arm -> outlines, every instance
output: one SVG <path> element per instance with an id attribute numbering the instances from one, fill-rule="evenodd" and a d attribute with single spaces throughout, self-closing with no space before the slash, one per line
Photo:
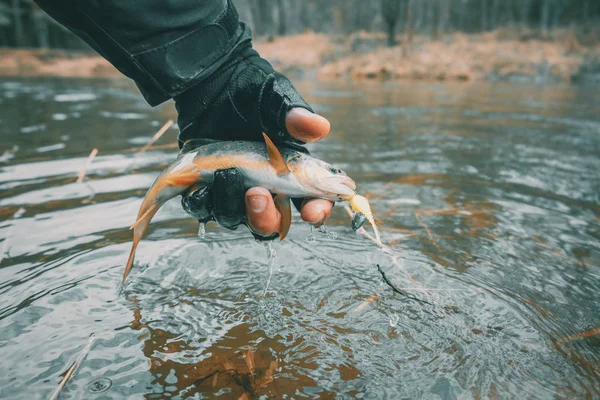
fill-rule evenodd
<path id="1" fill-rule="evenodd" d="M 36 0 L 39 6 L 55 19 L 84 40 L 125 75 L 135 81 L 145 99 L 153 106 L 173 98 L 178 112 L 179 145 L 192 138 L 212 138 L 222 140 L 262 140 L 261 133 L 266 132 L 278 142 L 293 141 L 301 143 L 320 139 L 329 132 L 329 122 L 314 113 L 286 77 L 274 71 L 271 65 L 252 48 L 250 28 L 239 21 L 237 12 L 230 0 L 76 0 Z M 255 232 L 266 234 L 278 230 L 279 217 L 268 192 L 260 188 L 252 188 L 246 193 L 244 205 L 247 211 L 249 224 Z M 303 219 L 315 223 L 323 222 L 331 210 L 331 203 L 312 199 L 302 210 Z M 244 221 L 231 222 L 231 228 Z"/>
<path id="2" fill-rule="evenodd" d="M 290 140 L 285 125 L 285 118 L 289 110 L 296 107 L 312 110 L 287 79 L 278 72 L 252 48 L 250 29 L 238 20 L 238 14 L 230 0 L 182 0 L 178 1 L 156 0 L 135 1 L 87 0 L 36 0 L 39 5 L 55 19 L 78 35 L 123 73 L 134 81 L 149 104 L 155 106 L 173 97 L 179 115 L 180 143 L 191 138 L 212 138 L 222 140 L 261 140 L 261 132 L 267 132 L 273 139 L 281 141 Z"/>

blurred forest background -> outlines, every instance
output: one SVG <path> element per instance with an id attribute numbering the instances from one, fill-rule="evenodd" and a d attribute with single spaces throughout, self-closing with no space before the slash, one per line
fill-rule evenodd
<path id="1" fill-rule="evenodd" d="M 600 29 L 600 0 L 289 0 L 234 0 L 241 18 L 252 27 L 260 51 L 279 68 L 286 71 L 310 68 L 317 69 L 320 77 L 444 79 L 469 80 L 516 78 L 532 76 L 537 80 L 572 80 L 581 75 L 600 77 L 599 57 Z M 30 0 L 0 0 L 0 47 L 11 48 L 88 50 L 87 45 L 51 19 Z M 0 64 L 0 70 L 21 69 L 29 60 Z M 487 58 L 468 61 L 463 58 Z"/>
<path id="2" fill-rule="evenodd" d="M 360 31 L 387 32 L 389 44 L 395 44 L 395 31 L 425 34 L 435 38 L 445 33 L 454 32 L 476 33 L 490 31 L 502 27 L 508 27 L 517 29 L 530 28 L 538 30 L 542 36 L 548 36 L 559 28 L 569 28 L 583 40 L 596 39 L 587 37 L 600 23 L 600 1 L 596 0 L 370 0 L 235 0 L 241 19 L 249 24 L 257 36 L 273 37 L 301 33 L 308 29 L 314 32 L 333 34 L 349 34 Z M 72 49 L 86 48 L 87 46 L 54 21 L 30 0 L 0 0 L 0 47 L 30 47 Z"/>

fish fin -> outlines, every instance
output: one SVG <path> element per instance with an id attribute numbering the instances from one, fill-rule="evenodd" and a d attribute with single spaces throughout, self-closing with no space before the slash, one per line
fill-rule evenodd
<path id="1" fill-rule="evenodd" d="M 123 283 L 124 283 L 133 265 L 135 252 L 138 245 L 152 218 L 163 204 L 168 200 L 183 192 L 184 190 L 198 181 L 198 173 L 193 169 L 187 168 L 180 171 L 170 172 L 160 176 L 149 190 L 140 208 L 136 222 L 129 228 L 134 230 L 132 246 L 123 277 Z M 169 193 L 169 189 L 174 187 L 182 190 L 175 190 Z M 165 195 L 165 191 L 170 194 Z"/>
<path id="2" fill-rule="evenodd" d="M 124 273 L 122 282 L 125 283 L 127 277 L 132 268 L 136 249 L 140 241 L 152 218 L 156 213 L 160 207 L 160 204 L 156 203 L 152 203 L 148 208 L 143 214 L 136 222 L 133 229 L 134 229 L 133 242 L 132 246 L 127 263 Z"/>
<path id="3" fill-rule="evenodd" d="M 280 225 L 279 236 L 280 240 L 283 240 L 287 235 L 289 231 L 291 224 L 291 207 L 290 198 L 282 195 L 278 194 L 274 200 L 275 205 L 281 216 L 281 221 Z"/>
<path id="4" fill-rule="evenodd" d="M 189 187 L 197 183 L 198 174 L 194 172 L 188 172 L 184 171 L 180 174 L 175 173 L 162 177 L 162 182 L 158 185 L 154 185 L 148 193 L 146 197 L 155 197 L 154 191 L 159 191 L 166 186 L 183 187 Z M 140 210 L 140 213 L 135 223 L 129 227 L 130 230 L 134 229 L 146 218 L 148 214 L 152 212 L 152 205 L 148 207 L 145 206 L 146 198 Z M 158 210 L 154 210 L 153 215 Z"/>
<path id="5" fill-rule="evenodd" d="M 279 150 L 265 132 L 262 136 L 264 137 L 269 158 L 269 162 L 275 170 L 278 175 L 285 175 L 290 172 Z"/>
<path id="6" fill-rule="evenodd" d="M 138 217 L 136 221 L 133 225 L 130 226 L 129 230 L 135 230 L 147 217 L 150 213 L 154 213 L 156 212 L 152 206 L 151 206 L 141 215 L 143 216 Z"/>
<path id="7" fill-rule="evenodd" d="M 190 139 L 184 142 L 183 146 L 180 150 L 180 154 L 189 152 L 198 148 L 206 145 L 218 142 L 220 141 L 215 139 L 198 138 L 196 139 Z"/>
<path id="8" fill-rule="evenodd" d="M 188 187 L 194 185 L 198 180 L 199 176 L 198 172 L 181 171 L 180 173 L 174 172 L 176 173 L 170 173 L 166 178 L 166 183 L 172 186 L 177 187 Z"/>

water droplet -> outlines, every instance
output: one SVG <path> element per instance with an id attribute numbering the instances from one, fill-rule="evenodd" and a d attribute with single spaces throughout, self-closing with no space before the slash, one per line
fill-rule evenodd
<path id="1" fill-rule="evenodd" d="M 316 240 L 315 236 L 313 232 L 313 228 L 311 225 L 310 232 L 306 237 L 306 241 L 310 243 L 315 243 L 316 241 Z"/>
<path id="2" fill-rule="evenodd" d="M 324 224 L 320 226 L 319 227 L 317 230 L 322 233 L 326 234 L 329 239 L 334 240 L 338 239 L 338 237 L 337 233 L 333 231 L 326 228 Z"/>
<path id="3" fill-rule="evenodd" d="M 206 234 L 206 224 L 202 222 L 200 222 L 199 225 L 198 233 L 198 237 L 201 239 L 204 239 Z"/>
<path id="4" fill-rule="evenodd" d="M 87 386 L 88 391 L 95 394 L 107 392 L 110 389 L 112 385 L 112 381 L 108 378 L 104 377 L 93 380 Z"/>
<path id="5" fill-rule="evenodd" d="M 263 244 L 264 245 L 267 252 L 269 272 L 267 283 L 265 289 L 263 293 L 263 297 L 265 296 L 268 290 L 273 273 L 273 269 L 275 261 L 276 252 L 273 246 L 273 242 L 271 241 L 264 241 Z"/>

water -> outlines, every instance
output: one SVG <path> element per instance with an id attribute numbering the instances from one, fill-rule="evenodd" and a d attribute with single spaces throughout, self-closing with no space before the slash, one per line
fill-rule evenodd
<path id="1" fill-rule="evenodd" d="M 370 200 L 388 251 L 378 250 L 371 240 L 352 231 L 347 213 L 339 204 L 326 226 L 331 235 L 314 232 L 295 215 L 289 237 L 273 245 L 277 254 L 267 294 L 263 296 L 270 272 L 264 248 L 241 228 L 232 232 L 208 224 L 204 239 L 198 239 L 198 224 L 184 214 L 177 199 L 162 208 L 138 249 L 135 266 L 124 288 L 120 281 L 130 247 L 132 224 L 146 189 L 174 155 L 175 126 L 152 149 L 137 155 L 138 151 L 175 112 L 170 104 L 150 109 L 131 85 L 121 80 L 5 80 L 0 82 L 0 232 L 2 256 L 0 267 L 0 398 L 47 399 L 94 333 L 97 339 L 60 398 L 240 398 L 243 394 L 295 398 L 600 398 L 600 218 L 600 91 L 591 87 L 470 84 L 346 84 L 296 82 L 316 110 L 330 118 L 334 129 L 329 138 L 310 148 L 314 155 L 341 166 Z M 82 183 L 74 182 L 93 148 L 99 149 Z M 378 266 L 398 292 L 387 285 Z"/>

